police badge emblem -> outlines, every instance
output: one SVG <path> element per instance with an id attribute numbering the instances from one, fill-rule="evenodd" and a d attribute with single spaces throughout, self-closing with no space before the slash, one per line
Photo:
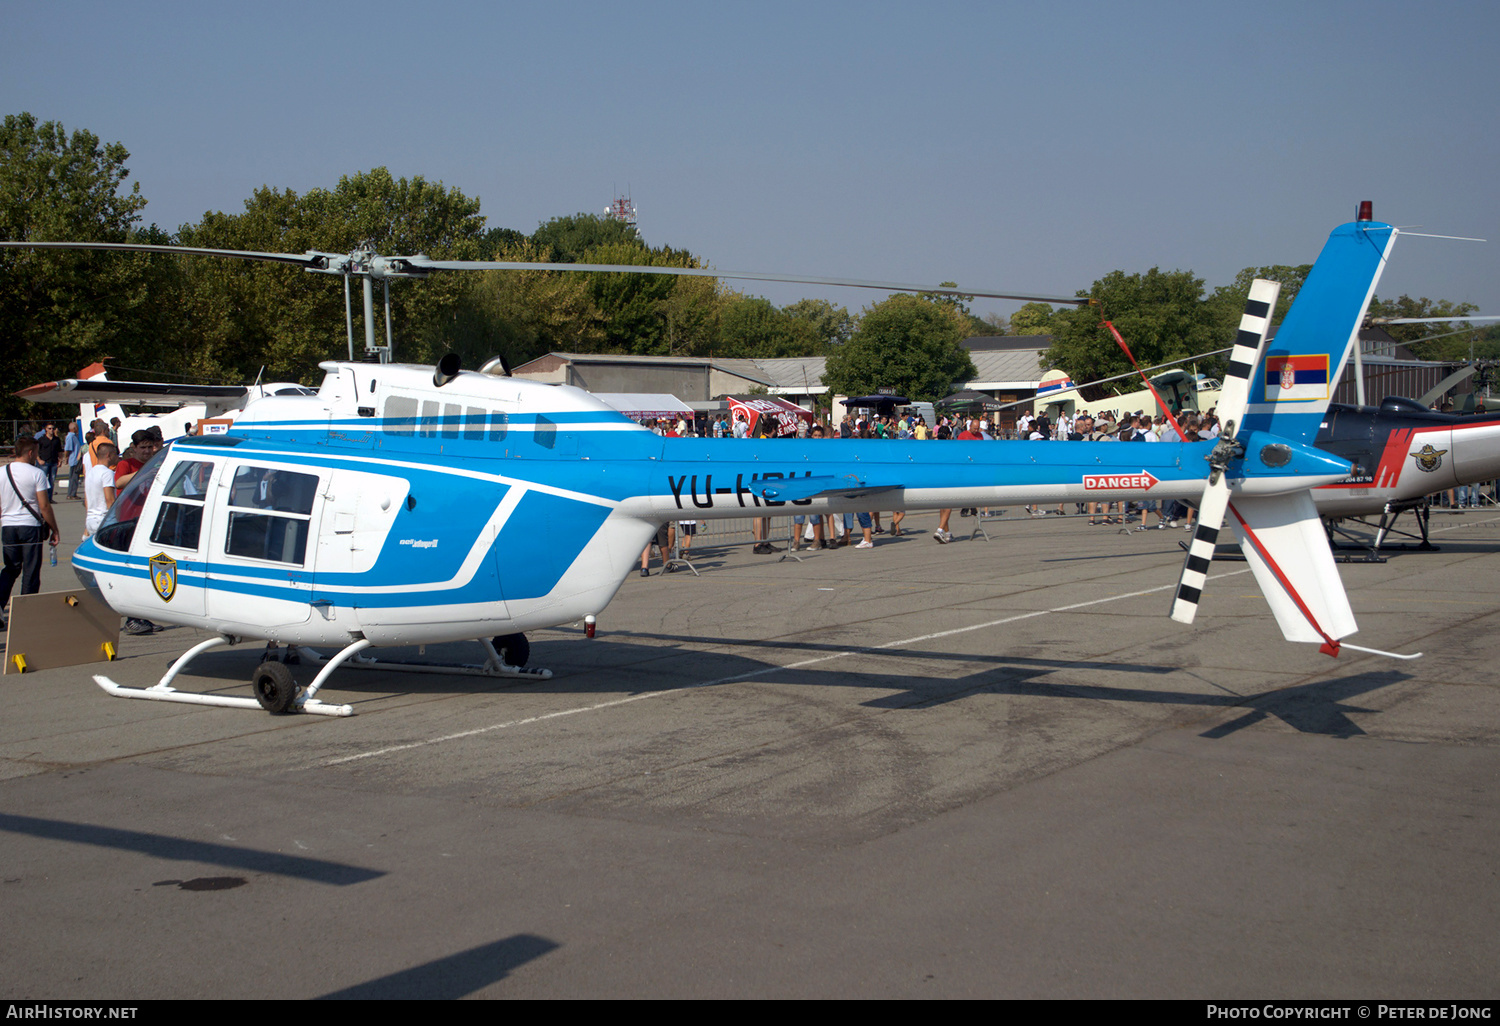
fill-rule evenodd
<path id="1" fill-rule="evenodd" d="M 164 553 L 159 553 L 149 559 L 150 576 L 153 586 L 158 595 L 165 601 L 170 601 L 175 593 L 177 578 L 177 565 L 174 558 Z"/>
<path id="2" fill-rule="evenodd" d="M 1442 466 L 1442 457 L 1448 450 L 1437 450 L 1429 442 L 1416 452 L 1410 454 L 1416 463 L 1417 467 L 1424 472 L 1434 472 Z"/>

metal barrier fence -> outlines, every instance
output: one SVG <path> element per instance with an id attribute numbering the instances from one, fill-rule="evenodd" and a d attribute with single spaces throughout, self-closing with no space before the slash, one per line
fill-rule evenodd
<path id="1" fill-rule="evenodd" d="M 715 545 L 749 543 L 753 541 L 752 517 L 699 520 L 693 545 L 698 548 Z M 791 536 L 793 513 L 766 517 L 770 522 L 766 539 L 778 545 L 784 545 Z M 929 528 L 918 528 L 913 523 L 914 518 L 936 517 L 936 511 L 908 512 L 903 529 L 906 534 L 932 530 Z M 825 538 L 833 538 L 835 529 L 828 526 L 829 521 L 837 520 L 842 523 L 844 514 L 823 514 L 825 526 Z M 855 514 L 849 514 L 853 522 L 852 534 L 857 537 L 861 533 Z M 882 511 L 882 525 L 889 525 L 890 512 Z M 691 521 L 692 517 L 685 517 L 680 522 Z M 959 519 L 955 511 L 955 523 Z"/>

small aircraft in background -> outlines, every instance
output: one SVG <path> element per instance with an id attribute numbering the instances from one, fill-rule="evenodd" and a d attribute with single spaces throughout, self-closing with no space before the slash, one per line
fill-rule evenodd
<path id="1" fill-rule="evenodd" d="M 483 674 L 547 674 L 527 669 L 526 630 L 592 619 L 606 607 L 660 525 L 669 520 L 817 513 L 1160 498 L 1192 500 L 1202 511 L 1173 601 L 1172 618 L 1192 622 L 1225 511 L 1285 636 L 1336 656 L 1342 648 L 1378 652 L 1342 641 L 1357 630 L 1311 491 L 1349 478 L 1350 462 L 1313 447 L 1333 383 L 1343 366 L 1398 231 L 1367 217 L 1334 229 L 1270 349 L 1264 338 L 1279 286 L 1262 280 L 1252 287 L 1219 404 L 1225 428 L 1217 442 L 1129 446 L 1112 443 L 944 445 L 900 441 L 659 438 L 578 388 L 513 379 L 498 360 L 467 372 L 451 354 L 434 367 L 329 361 L 315 395 L 271 395 L 249 404 L 226 434 L 180 439 L 143 466 L 73 561 L 78 576 L 123 615 L 203 628 L 215 634 L 180 657 L 156 686 L 134 690 L 97 676 L 101 688 L 123 697 L 346 715 L 353 709 L 316 699 L 332 672 L 369 648 L 477 639 L 488 652 Z M 304 690 L 281 660 L 266 659 L 251 677 L 255 699 L 179 692 L 170 684 L 200 652 L 250 639 L 338 648 Z M 673 268 L 512 264 L 378 256 L 233 254 L 364 275 L 367 306 L 375 267 L 385 274 L 538 266 L 615 272 L 729 274 Z M 790 278 L 932 292 L 879 283 Z"/>
<path id="2" fill-rule="evenodd" d="M 104 364 L 95 363 L 79 371 L 77 377 L 42 383 L 17 391 L 15 395 L 35 402 L 79 404 L 79 416 L 85 429 L 97 418 L 109 423 L 116 418 L 121 419 L 120 437 L 129 439 L 135 431 L 157 426 L 166 442 L 187 433 L 187 425 L 201 426 L 208 421 L 208 433 L 222 433 L 250 402 L 270 395 L 316 395 L 316 390 L 289 381 L 245 386 L 229 385 L 222 386 L 109 380 Z M 127 413 L 125 406 L 164 409 L 162 413 L 146 415 Z"/>
<path id="3" fill-rule="evenodd" d="M 1150 376 L 1149 386 L 1131 392 L 1112 395 L 1097 401 L 1088 401 L 1081 395 L 1080 386 L 1076 386 L 1067 372 L 1055 369 L 1046 372 L 1039 383 L 1035 404 L 1044 407 L 1047 415 L 1055 422 L 1060 412 L 1072 417 L 1080 413 L 1093 415 L 1108 411 L 1136 411 L 1158 407 L 1158 397 L 1173 411 L 1205 411 L 1219 406 L 1223 384 L 1217 379 L 1176 367 Z M 1136 378 L 1137 374 L 1132 372 L 1089 383 L 1095 385 L 1121 379 Z M 1217 350 L 1191 358 L 1197 360 L 1223 354 L 1229 350 Z"/>

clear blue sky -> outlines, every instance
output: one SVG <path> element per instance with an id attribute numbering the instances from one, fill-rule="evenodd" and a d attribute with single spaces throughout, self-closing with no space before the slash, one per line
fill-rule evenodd
<path id="1" fill-rule="evenodd" d="M 234 212 L 263 183 L 301 192 L 375 166 L 439 181 L 481 198 L 490 225 L 528 230 L 558 214 L 602 211 L 617 188 L 634 195 L 646 241 L 689 249 L 720 268 L 1073 293 L 1109 271 L 1190 268 L 1214 288 L 1248 265 L 1311 262 L 1330 229 L 1371 198 L 1378 218 L 1436 233 L 1488 237 L 1488 244 L 1402 239 L 1379 291 L 1469 301 L 1500 314 L 1500 203 L 1495 73 L 1500 3 L 1408 3 L 677 3 L 92 3 L 4 0 L 0 55 L 0 113 L 28 112 L 126 144 L 152 220 L 170 230 L 216 209 Z M 747 286 L 779 303 L 818 294 L 858 309 L 877 295 L 806 287 Z"/>

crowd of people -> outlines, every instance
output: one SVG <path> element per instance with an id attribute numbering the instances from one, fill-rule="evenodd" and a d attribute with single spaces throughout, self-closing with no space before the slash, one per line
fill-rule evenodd
<path id="1" fill-rule="evenodd" d="M 1181 435 L 1166 416 L 1118 412 L 1058 416 L 1055 421 L 1044 415 L 1023 414 L 1013 430 L 1003 430 L 983 417 L 941 417 L 931 426 L 915 413 L 847 416 L 834 428 L 818 417 L 800 428 L 797 435 L 815 440 L 830 438 L 983 441 L 1006 437 L 1032 440 L 1157 442 L 1210 440 L 1217 437 L 1221 426 L 1214 410 L 1202 414 L 1190 410 L 1177 417 Z M 791 551 L 848 547 L 874 549 L 877 536 L 901 537 L 905 511 L 892 511 L 883 525 L 881 511 L 837 514 L 794 514 L 790 545 Z M 1074 503 L 1074 515 L 1087 515 L 1093 525 L 1137 523 L 1139 529 L 1193 528 L 1194 509 L 1184 502 Z M 647 421 L 645 425 L 662 436 L 751 437 L 751 430 L 743 420 L 732 421 L 724 414 L 699 423 L 685 418 Z M 666 524 L 641 554 L 640 576 L 649 576 L 653 549 L 659 551 L 664 573 L 674 571 L 673 545 L 680 535 L 685 555 L 700 524 L 694 519 Z M 776 554 L 786 550 L 771 541 L 769 516 L 750 520 L 755 554 Z M 952 542 L 951 509 L 942 509 L 932 538 L 941 545 Z M 1051 511 L 1027 506 L 1030 515 L 1067 514 L 1066 503 Z M 980 508 L 963 509 L 960 516 L 988 518 L 992 511 Z"/>
<path id="2" fill-rule="evenodd" d="M 23 430 L 15 444 L 14 455 L 0 480 L 0 538 L 3 547 L 3 567 L 0 571 L 0 607 L 7 606 L 17 581 L 22 595 L 38 593 L 44 547 L 51 547 L 54 564 L 60 535 L 53 506 L 60 468 L 68 467 L 67 501 L 78 501 L 78 486 L 83 486 L 85 509 L 84 540 L 96 532 L 119 494 L 146 462 L 165 446 L 159 426 L 134 432 L 128 445 L 122 448 L 118 436 L 122 422 L 116 417 L 109 423 L 96 418 L 86 432 L 80 419 L 67 423 L 46 423 L 38 430 Z M 142 619 L 128 619 L 124 630 L 131 635 L 151 634 L 163 628 Z M 8 630 L 8 619 L 0 613 L 0 630 Z"/>

